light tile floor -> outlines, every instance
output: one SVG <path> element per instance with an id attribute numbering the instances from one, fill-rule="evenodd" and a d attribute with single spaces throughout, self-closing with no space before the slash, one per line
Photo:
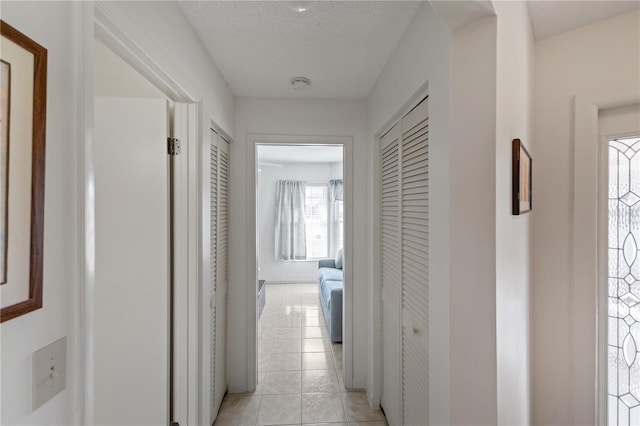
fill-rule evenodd
<path id="1" fill-rule="evenodd" d="M 342 365 L 342 344 L 332 344 L 328 336 L 315 284 L 267 284 L 266 305 L 259 321 L 258 370 L 259 383 L 255 392 L 248 394 L 229 394 L 224 397 L 215 426 L 283 425 L 376 426 L 386 426 L 384 415 L 379 409 L 371 409 L 364 391 L 348 391 L 344 388 Z"/>

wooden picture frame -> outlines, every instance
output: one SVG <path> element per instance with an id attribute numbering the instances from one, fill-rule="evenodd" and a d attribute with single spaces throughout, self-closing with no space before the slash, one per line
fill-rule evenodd
<path id="1" fill-rule="evenodd" d="M 7 251 L 8 246 L 7 242 L 8 238 L 8 201 L 9 159 L 10 110 L 11 76 L 11 64 L 5 61 L 0 59 L 0 285 L 7 284 L 7 264 L 8 260 Z"/>
<path id="2" fill-rule="evenodd" d="M 6 197 L 6 212 L 3 218 L 0 211 L 0 227 L 4 220 L 8 235 L 3 235 L 6 243 L 4 252 L 0 254 L 0 262 L 4 256 L 4 283 L 0 288 L 2 304 L 0 311 L 0 323 L 12 319 L 41 308 L 43 299 L 43 248 L 44 226 L 45 158 L 47 74 L 47 49 L 0 19 L 0 33 L 1 39 L 0 58 L 12 70 L 9 91 L 1 103 L 6 105 L 0 115 L 8 120 L 6 136 L 7 164 L 0 172 L 5 174 L 6 190 L 0 184 L 0 197 Z"/>
<path id="3" fill-rule="evenodd" d="M 518 215 L 532 211 L 532 159 L 529 153 L 519 139 L 513 139 L 512 144 L 512 215 Z"/>

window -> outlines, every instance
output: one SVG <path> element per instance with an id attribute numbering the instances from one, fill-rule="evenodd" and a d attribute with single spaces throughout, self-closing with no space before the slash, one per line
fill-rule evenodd
<path id="1" fill-rule="evenodd" d="M 640 260 L 639 256 L 640 228 L 640 166 L 637 153 L 640 149 L 640 138 L 613 139 L 609 141 L 608 232 L 608 335 L 607 343 L 608 355 L 608 425 L 640 425 Z"/>
<path id="2" fill-rule="evenodd" d="M 316 259 L 328 257 L 328 185 L 315 185 L 307 184 L 305 188 L 305 210 L 306 232 L 307 259 Z"/>
<path id="3" fill-rule="evenodd" d="M 331 203 L 330 227 L 331 237 L 330 257 L 335 257 L 339 249 L 343 248 L 344 238 L 344 204 L 342 200 L 336 200 Z"/>

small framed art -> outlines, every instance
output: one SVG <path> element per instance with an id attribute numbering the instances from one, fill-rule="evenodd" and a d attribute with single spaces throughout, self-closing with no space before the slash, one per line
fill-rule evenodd
<path id="1" fill-rule="evenodd" d="M 512 144 L 512 211 L 513 215 L 518 215 L 532 211 L 532 159 L 529 153 L 519 139 L 513 139 Z"/>

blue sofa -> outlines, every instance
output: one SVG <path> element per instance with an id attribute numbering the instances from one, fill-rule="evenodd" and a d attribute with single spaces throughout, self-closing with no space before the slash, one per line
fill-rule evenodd
<path id="1" fill-rule="evenodd" d="M 318 291 L 322 309 L 329 334 L 332 342 L 342 342 L 342 316 L 343 294 L 343 279 L 342 260 L 341 256 L 337 266 L 336 259 L 323 259 L 319 261 L 318 270 Z"/>

